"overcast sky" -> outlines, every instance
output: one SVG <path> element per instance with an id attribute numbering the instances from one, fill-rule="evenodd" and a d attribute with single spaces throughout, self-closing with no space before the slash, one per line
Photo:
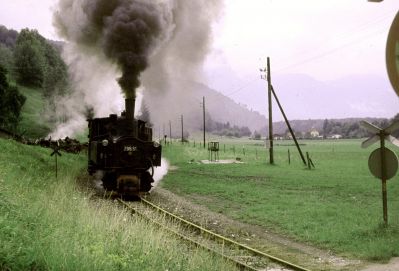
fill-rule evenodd
<path id="1" fill-rule="evenodd" d="M 267 55 L 271 57 L 273 77 L 277 77 L 289 74 L 303 74 L 319 81 L 327 82 L 356 74 L 378 76 L 387 80 L 385 64 L 385 44 L 388 31 L 393 19 L 399 8 L 399 0 L 385 0 L 380 3 L 371 3 L 365 0 L 227 0 L 223 14 L 214 27 L 214 44 L 205 67 L 207 76 L 204 80 L 211 86 L 230 97 L 265 114 L 266 108 L 258 101 L 265 98 L 261 92 L 266 82 L 259 80 L 259 68 L 266 66 Z M 24 27 L 35 28 L 47 38 L 57 39 L 52 23 L 52 6 L 57 2 L 53 0 L 1 0 L 0 17 L 0 24 L 19 30 Z M 388 115 L 399 111 L 399 100 L 392 90 L 391 98 L 397 100 L 396 104 L 390 104 L 384 114 Z"/>
<path id="2" fill-rule="evenodd" d="M 243 77 L 247 76 L 254 67 L 265 65 L 267 55 L 273 58 L 273 71 L 286 73 L 299 72 L 308 74 L 319 79 L 335 79 L 351 73 L 374 73 L 381 74 L 385 72 L 384 54 L 386 38 L 390 25 L 396 13 L 399 9 L 399 0 L 386 0 L 381 3 L 371 3 L 366 0 L 254 0 L 247 1 L 241 0 L 229 0 L 226 6 L 224 17 L 220 21 L 215 34 L 215 51 L 220 53 L 219 57 L 232 67 L 232 69 Z M 347 65 L 341 65 L 344 60 Z M 321 69 L 320 67 L 330 67 Z"/>

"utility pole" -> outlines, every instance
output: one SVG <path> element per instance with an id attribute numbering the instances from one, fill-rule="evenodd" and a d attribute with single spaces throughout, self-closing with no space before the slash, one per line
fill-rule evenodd
<path id="1" fill-rule="evenodd" d="M 270 144 L 269 155 L 269 160 L 270 164 L 274 164 L 273 149 L 273 132 L 272 113 L 272 101 L 271 94 L 272 90 L 271 83 L 271 76 L 270 63 L 270 59 L 268 56 L 267 61 L 267 71 L 268 91 L 268 100 L 269 120 L 269 140 Z"/>
<path id="2" fill-rule="evenodd" d="M 183 121 L 183 115 L 181 115 L 181 139 L 182 145 L 184 143 L 183 138 L 184 140 L 183 131 L 184 124 Z"/>
<path id="3" fill-rule="evenodd" d="M 268 56 L 267 61 L 267 68 L 263 69 L 260 69 L 261 72 L 267 72 L 266 77 L 263 75 L 261 75 L 261 79 L 265 79 L 267 80 L 268 84 L 268 103 L 269 123 L 269 162 L 270 164 L 274 164 L 273 148 L 273 132 L 272 111 L 272 96 L 271 98 L 272 92 L 271 78 L 270 63 L 270 59 Z"/>
<path id="4" fill-rule="evenodd" d="M 205 131 L 206 133 L 205 118 L 205 98 L 203 95 L 203 140 L 204 150 L 205 148 L 206 140 L 206 136 Z"/>
<path id="5" fill-rule="evenodd" d="M 166 135 L 165 130 L 165 124 L 163 122 L 163 132 L 162 136 L 164 137 Z"/>
<path id="6" fill-rule="evenodd" d="M 170 141 L 171 143 L 172 139 L 171 134 L 172 134 L 171 129 L 171 121 L 169 121 L 169 135 Z"/>
<path id="7" fill-rule="evenodd" d="M 277 96 L 274 90 L 273 86 L 271 86 L 271 90 L 273 95 L 282 114 L 288 128 L 290 132 L 295 144 L 303 162 L 305 165 L 306 167 L 306 161 L 300 147 L 298 143 L 294 132 L 289 122 Z"/>

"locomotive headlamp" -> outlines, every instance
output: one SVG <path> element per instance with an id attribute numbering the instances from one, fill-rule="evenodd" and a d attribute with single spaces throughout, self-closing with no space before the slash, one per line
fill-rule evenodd
<path id="1" fill-rule="evenodd" d="M 105 147 L 108 146 L 109 143 L 107 139 L 105 139 L 102 141 L 102 145 Z"/>
<path id="2" fill-rule="evenodd" d="M 156 148 L 158 148 L 160 145 L 158 142 L 154 141 L 153 146 Z"/>

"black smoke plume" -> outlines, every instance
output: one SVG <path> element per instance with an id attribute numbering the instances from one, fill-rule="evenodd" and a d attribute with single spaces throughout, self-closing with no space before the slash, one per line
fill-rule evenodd
<path id="1" fill-rule="evenodd" d="M 140 86 L 140 74 L 148 67 L 148 58 L 154 48 L 163 30 L 162 13 L 160 9 L 160 4 L 155 1 L 125 0 L 60 0 L 54 22 L 61 35 L 69 41 L 81 46 L 100 51 L 112 62 L 117 64 L 122 74 L 118 81 L 127 98 L 135 97 L 135 89 Z"/>
<path id="2" fill-rule="evenodd" d="M 195 115 L 193 107 L 188 101 L 192 100 L 195 90 L 191 85 L 183 82 L 202 82 L 202 68 L 212 43 L 212 25 L 222 14 L 223 0 L 59 0 L 54 9 L 54 25 L 59 35 L 67 41 L 63 50 L 63 58 L 68 65 L 72 88 L 71 95 L 61 98 L 57 104 L 57 113 L 60 120 L 56 128 L 51 134 L 52 138 L 59 138 L 80 133 L 87 127 L 85 113 L 88 107 L 93 108 L 94 117 L 102 117 L 111 113 L 116 114 L 122 110 L 123 98 L 120 91 L 122 87 L 125 98 L 136 98 L 138 105 L 144 98 L 153 118 L 152 122 L 157 126 L 182 114 L 188 119 Z M 192 118 L 192 123 L 198 123 Z"/>

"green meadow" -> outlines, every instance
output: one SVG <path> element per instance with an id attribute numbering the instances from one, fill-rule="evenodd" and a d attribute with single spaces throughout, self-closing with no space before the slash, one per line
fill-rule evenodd
<path id="1" fill-rule="evenodd" d="M 300 141 L 301 147 L 304 153 L 308 152 L 316 168 L 310 170 L 303 164 L 292 141 L 275 141 L 275 165 L 270 165 L 268 152 L 262 141 L 246 140 L 233 140 L 218 137 L 220 144 L 219 159 L 239 159 L 244 163 L 226 164 L 201 164 L 200 160 L 208 159 L 208 153 L 197 141 L 195 147 L 193 142 L 183 145 L 176 142 L 163 148 L 164 154 L 177 169 L 169 172 L 161 183 L 163 187 L 200 204 L 206 205 L 209 209 L 240 221 L 260 226 L 291 238 L 333 251 L 338 254 L 370 260 L 387 260 L 392 257 L 399 256 L 399 188 L 398 175 L 388 181 L 388 227 L 384 227 L 382 215 L 381 181 L 372 176 L 368 168 L 368 156 L 378 145 L 364 149 L 360 148 L 361 140 L 316 140 Z M 398 148 L 389 144 L 389 148 L 399 153 Z M 288 157 L 288 149 L 291 153 L 290 164 Z"/>
<path id="2" fill-rule="evenodd" d="M 47 122 L 43 116 L 43 111 L 45 107 L 45 101 L 43 97 L 41 89 L 30 88 L 22 86 L 18 86 L 19 91 L 27 98 L 25 103 L 21 112 L 21 121 L 19 125 L 18 133 L 30 138 L 34 139 L 43 137 L 47 135 L 51 130 L 50 124 Z"/>

